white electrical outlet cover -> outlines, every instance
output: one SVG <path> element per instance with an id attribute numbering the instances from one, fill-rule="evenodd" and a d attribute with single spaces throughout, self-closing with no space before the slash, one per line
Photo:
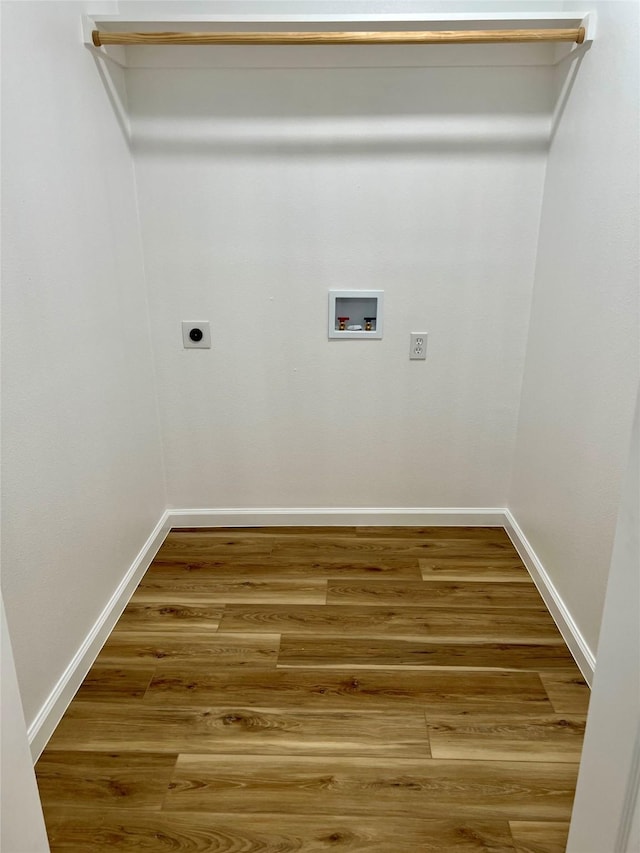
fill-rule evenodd
<path id="1" fill-rule="evenodd" d="M 427 340 L 427 333 L 410 333 L 410 351 L 409 360 L 426 360 Z"/>
<path id="2" fill-rule="evenodd" d="M 211 348 L 210 326 L 208 321 L 182 321 L 182 330 L 183 344 L 184 348 L 195 348 L 206 349 Z M 198 330 L 202 334 L 198 339 Z"/>

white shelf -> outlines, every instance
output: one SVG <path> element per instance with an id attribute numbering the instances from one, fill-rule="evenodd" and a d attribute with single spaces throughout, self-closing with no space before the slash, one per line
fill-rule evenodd
<path id="1" fill-rule="evenodd" d="M 131 29 L 136 25 L 146 28 L 151 25 L 190 28 L 196 23 L 206 29 L 206 24 L 251 24 L 255 23 L 272 24 L 305 23 L 339 24 L 404 23 L 416 25 L 428 23 L 437 24 L 441 29 L 476 28 L 488 23 L 504 26 L 546 26 L 553 27 L 578 25 L 587 12 L 559 12 L 529 13 L 488 13 L 472 14 L 460 13 L 438 14 L 318 14 L 305 13 L 299 14 L 268 14 L 168 15 L 138 15 L 134 16 L 112 15 L 102 15 L 88 16 L 112 30 Z M 419 29 L 424 27 L 414 26 Z"/>

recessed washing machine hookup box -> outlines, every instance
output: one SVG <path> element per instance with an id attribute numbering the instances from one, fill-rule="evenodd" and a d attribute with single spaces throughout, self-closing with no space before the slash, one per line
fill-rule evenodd
<path id="1" fill-rule="evenodd" d="M 383 328 L 383 290 L 329 290 L 328 339 L 381 339 Z"/>

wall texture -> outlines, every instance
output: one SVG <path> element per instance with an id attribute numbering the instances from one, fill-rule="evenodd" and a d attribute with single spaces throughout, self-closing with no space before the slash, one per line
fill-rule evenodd
<path id="1" fill-rule="evenodd" d="M 639 222 L 638 171 L 640 156 L 638 144 L 638 5 L 634 2 L 597 3 L 599 22 L 597 41 L 584 58 L 573 81 L 566 81 L 567 67 L 558 67 L 559 104 L 565 102 L 552 143 L 547 168 L 534 291 L 510 507 L 595 654 L 607 579 L 640 363 L 638 335 Z"/>
<path id="2" fill-rule="evenodd" d="M 2 162 L 3 396 L 3 517 L 2 586 L 26 720 L 30 723 L 78 648 L 162 513 L 165 501 L 147 309 L 131 155 L 92 55 L 79 47 L 81 3 L 6 3 L 2 4 Z"/>
<path id="3" fill-rule="evenodd" d="M 550 68 L 320 68 L 130 69 L 127 73 L 166 462 L 169 504 L 180 507 L 505 506 L 511 470 L 543 181 L 551 95 Z M 327 301 L 329 288 L 385 290 L 385 332 L 383 341 L 327 341 Z M 180 320 L 211 320 L 213 348 L 209 351 L 182 350 Z M 410 331 L 428 331 L 428 362 L 408 362 Z"/>

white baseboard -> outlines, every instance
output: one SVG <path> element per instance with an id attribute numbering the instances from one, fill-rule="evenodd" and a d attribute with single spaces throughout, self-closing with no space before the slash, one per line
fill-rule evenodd
<path id="1" fill-rule="evenodd" d="M 591 684 L 595 663 L 595 658 L 533 549 L 509 510 L 498 508 L 260 508 L 252 509 L 196 508 L 166 510 L 30 726 L 28 735 L 33 761 L 37 760 L 155 555 L 172 527 L 326 526 L 491 526 L 504 527 L 524 562 L 586 680 Z"/>
<path id="2" fill-rule="evenodd" d="M 171 527 L 166 510 L 138 554 L 49 696 L 28 729 L 28 738 L 33 761 L 36 762 L 85 677 L 136 588 L 142 576 L 149 566 Z"/>
<path id="3" fill-rule="evenodd" d="M 262 526 L 396 526 L 504 526 L 505 510 L 501 508 L 277 508 L 232 509 L 218 508 L 195 508 L 191 509 L 170 509 L 167 514 L 172 527 L 211 527 L 228 526 L 239 527 Z"/>
<path id="4" fill-rule="evenodd" d="M 591 686 L 595 668 L 595 656 L 581 633 L 570 612 L 530 543 L 511 512 L 507 508 L 504 512 L 504 527 L 530 574 L 587 683 Z"/>

